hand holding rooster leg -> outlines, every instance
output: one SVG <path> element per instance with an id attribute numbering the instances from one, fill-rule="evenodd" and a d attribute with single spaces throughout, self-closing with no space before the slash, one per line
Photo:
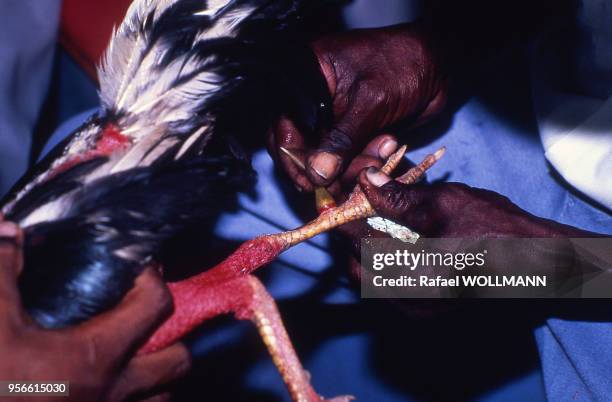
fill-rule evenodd
<path id="1" fill-rule="evenodd" d="M 495 192 L 471 187 L 461 183 L 439 183 L 431 185 L 421 184 L 409 186 L 400 180 L 394 180 L 382 172 L 372 169 L 361 173 L 359 180 L 360 185 L 373 207 L 383 216 L 405 225 L 426 236 L 433 237 L 482 238 L 519 237 L 596 237 L 600 235 L 531 215 L 514 204 L 507 198 Z"/>
<path id="2" fill-rule="evenodd" d="M 64 399 L 71 401 L 102 401 L 119 402 L 138 395 L 150 394 L 185 373 L 190 368 L 190 356 L 185 346 L 178 344 L 148 356 L 132 357 L 139 346 L 171 310 L 171 300 L 165 287 L 153 269 L 146 270 L 137 280 L 135 286 L 116 308 L 80 325 L 59 330 L 45 330 L 33 322 L 22 308 L 16 283 L 22 266 L 22 233 L 16 225 L 0 220 L 0 349 L 4 355 L 0 362 L 0 381 L 70 381 L 70 396 Z M 28 400 L 11 397 L 11 401 Z M 42 402 L 48 400 L 43 397 L 36 397 Z"/>

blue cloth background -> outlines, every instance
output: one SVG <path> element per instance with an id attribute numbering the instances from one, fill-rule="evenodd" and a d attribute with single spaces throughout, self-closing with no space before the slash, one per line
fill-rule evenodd
<path id="1" fill-rule="evenodd" d="M 612 390 L 609 373 L 612 360 L 612 321 L 607 303 L 513 302 L 480 301 L 476 303 L 451 302 L 455 308 L 434 318 L 416 319 L 404 314 L 405 306 L 388 303 L 362 301 L 342 276 L 343 253 L 330 236 L 321 236 L 284 254 L 278 261 L 262 271 L 261 277 L 278 301 L 289 331 L 317 390 L 327 396 L 349 392 L 363 401 L 511 401 L 568 400 L 611 400 Z M 482 71 L 477 84 L 461 88 L 455 101 L 439 120 L 414 132 L 401 133 L 404 141 L 412 144 L 410 156 L 415 160 L 441 145 L 447 145 L 449 152 L 428 178 L 458 181 L 500 192 L 534 214 L 595 231 L 612 232 L 611 216 L 580 199 L 550 172 L 543 155 L 531 109 L 526 49 L 510 49 Z M 278 375 L 251 325 L 222 319 L 209 324 L 189 341 L 198 360 L 195 371 L 183 385 L 178 400 L 269 401 L 289 400 Z M 216 232 L 231 245 L 259 234 L 294 227 L 313 214 L 309 201 L 294 193 L 291 186 L 274 172 L 271 161 L 263 150 L 253 157 L 259 180 L 256 196 L 241 196 L 241 210 L 222 216 Z M 55 143 L 78 125 L 96 107 L 94 87 L 67 57 L 62 56 L 53 77 L 60 80 L 61 116 L 76 115 L 57 130 L 50 144 Z M 535 330 L 537 347 L 532 335 Z"/>
<path id="2" fill-rule="evenodd" d="M 19 177 L 27 167 L 32 134 L 45 98 L 51 73 L 51 67 L 56 46 L 56 36 L 61 2 L 54 0 L 42 0 L 38 1 L 0 1 L 0 86 L 0 194 L 4 193 Z"/>

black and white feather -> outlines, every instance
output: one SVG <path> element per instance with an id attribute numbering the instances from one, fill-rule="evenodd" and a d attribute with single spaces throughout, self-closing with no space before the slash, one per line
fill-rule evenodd
<path id="1" fill-rule="evenodd" d="M 296 0 L 135 0 L 129 9 L 123 22 L 115 31 L 98 72 L 100 87 L 101 110 L 20 180 L 3 204 L 2 213 L 24 227 L 26 235 L 24 272 L 20 280 L 24 303 L 37 321 L 48 327 L 62 326 L 83 320 L 115 304 L 130 287 L 143 266 L 153 260 L 164 243 L 178 234 L 186 226 L 215 215 L 227 204 L 227 198 L 252 183 L 250 167 L 235 145 L 248 137 L 262 135 L 271 119 L 284 112 L 311 129 L 321 122 L 328 99 L 315 59 L 290 30 L 299 18 L 301 2 Z M 100 149 L 100 142 L 109 129 L 119 132 L 128 142 L 108 153 Z"/>

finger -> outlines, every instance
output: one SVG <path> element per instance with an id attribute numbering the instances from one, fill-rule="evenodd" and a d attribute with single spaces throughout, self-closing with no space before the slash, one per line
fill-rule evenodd
<path id="1" fill-rule="evenodd" d="M 416 127 L 423 124 L 442 111 L 448 100 L 448 88 L 449 84 L 447 79 L 441 81 L 441 87 L 436 95 L 429 103 L 423 112 L 419 116 L 415 122 L 411 127 Z"/>
<path id="2" fill-rule="evenodd" d="M 183 376 L 191 369 L 192 363 L 192 358 L 187 348 L 183 344 L 178 343 L 163 350 L 150 354 L 137 357 L 131 360 L 116 386 L 114 391 L 115 395 L 121 395 L 125 397 L 147 394 L 149 395 L 162 389 Z"/>
<path id="3" fill-rule="evenodd" d="M 362 170 L 371 167 L 380 169 L 384 164 L 385 160 L 396 150 L 398 145 L 396 139 L 392 135 L 386 134 L 374 138 L 364 149 L 361 154 L 352 159 L 349 165 L 342 175 L 340 182 L 341 186 L 336 185 L 338 181 L 334 182 L 328 189 L 340 202 L 344 199 L 342 191 L 351 191 L 357 182 L 357 177 Z"/>
<path id="4" fill-rule="evenodd" d="M 17 276 L 21 272 L 22 266 L 22 254 L 21 250 L 23 243 L 23 233 L 19 226 L 11 222 L 0 220 L 0 251 L 4 257 L 12 256 L 9 259 L 3 258 L 0 264 L 3 273 L 8 273 Z"/>
<path id="5" fill-rule="evenodd" d="M 357 178 L 362 170 L 372 167 L 378 169 L 380 169 L 384 164 L 383 160 L 367 155 L 359 155 L 352 160 L 349 166 L 343 174 L 340 180 L 334 181 L 327 189 L 331 195 L 335 198 L 337 202 L 344 202 L 347 198 L 347 192 L 352 191 L 357 182 Z"/>
<path id="6" fill-rule="evenodd" d="M 307 175 L 311 182 L 318 186 L 327 186 L 335 180 L 343 169 L 345 162 L 351 158 L 354 146 L 350 137 L 343 131 L 336 128 L 329 132 L 326 136 L 324 141 L 321 145 L 318 150 L 314 151 L 307 159 Z"/>
<path id="7" fill-rule="evenodd" d="M 378 136 L 371 141 L 367 145 L 362 152 L 362 155 L 367 155 L 375 158 L 379 158 L 385 160 L 391 156 L 398 148 L 398 143 L 396 139 L 393 135 L 388 134 L 384 134 Z"/>
<path id="8" fill-rule="evenodd" d="M 168 402 L 172 399 L 170 398 L 172 397 L 170 393 L 164 393 L 139 401 L 142 402 Z"/>
<path id="9" fill-rule="evenodd" d="M 371 167 L 380 168 L 389 157 L 397 150 L 398 144 L 394 136 L 388 134 L 384 134 L 376 137 L 365 147 L 361 154 L 354 158 L 350 163 L 343 175 L 343 181 L 347 181 L 354 182 L 362 169 Z"/>
<path id="10" fill-rule="evenodd" d="M 0 308 L 3 313 L 19 313 L 21 310 L 20 298 L 16 282 L 23 265 L 22 249 L 23 235 L 19 227 L 11 222 L 2 221 L 0 224 Z"/>
<path id="11" fill-rule="evenodd" d="M 343 184 L 352 185 L 356 184 L 356 181 L 361 171 L 365 169 L 371 168 L 380 169 L 384 164 L 383 160 L 372 156 L 362 154 L 354 158 L 342 176 L 342 180 Z"/>
<path id="12" fill-rule="evenodd" d="M 134 286 L 128 293 L 117 307 L 72 329 L 80 332 L 95 349 L 93 353 L 106 360 L 109 364 L 114 364 L 141 345 L 144 341 L 171 312 L 172 308 L 172 301 L 168 290 L 154 268 L 147 268 L 136 280 Z"/>
<path id="13" fill-rule="evenodd" d="M 381 187 L 392 181 L 391 177 L 386 174 L 380 170 L 373 168 L 368 168 L 365 175 L 368 183 L 373 185 L 376 187 Z"/>
<path id="14" fill-rule="evenodd" d="M 365 122 L 371 120 L 367 117 L 371 114 L 371 105 L 357 99 L 349 105 L 347 110 L 331 130 L 324 134 L 317 150 L 310 154 L 307 159 L 307 175 L 314 184 L 320 186 L 326 186 L 333 182 L 344 169 L 348 163 L 364 145 L 371 128 Z"/>
<path id="15" fill-rule="evenodd" d="M 370 168 L 362 172 L 359 177 L 359 183 L 363 191 L 374 209 L 381 215 L 385 217 L 394 218 L 400 217 L 412 209 L 422 202 L 424 195 L 420 187 L 405 185 L 397 181 L 393 180 L 388 176 L 378 170 Z"/>
<path id="16" fill-rule="evenodd" d="M 274 127 L 274 140 L 272 145 L 273 149 L 272 152 L 283 169 L 288 175 L 297 187 L 302 191 L 306 191 L 310 192 L 314 190 L 314 187 L 308 178 L 304 169 L 300 166 L 290 157 L 285 153 L 280 151 L 281 147 L 286 149 L 301 160 L 302 166 L 305 162 L 306 147 L 304 138 L 302 134 L 292 121 L 283 116 Z"/>

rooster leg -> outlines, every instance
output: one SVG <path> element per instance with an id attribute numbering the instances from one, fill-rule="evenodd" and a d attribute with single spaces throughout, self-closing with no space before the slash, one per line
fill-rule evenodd
<path id="1" fill-rule="evenodd" d="M 275 302 L 258 279 L 252 275 L 248 275 L 229 280 L 217 281 L 206 273 L 183 281 L 169 284 L 174 301 L 175 309 L 174 313 L 153 336 L 141 351 L 145 353 L 161 349 L 177 341 L 203 322 L 221 314 L 234 313 L 237 318 L 252 321 L 256 326 L 294 401 L 299 402 L 320 402 L 324 401 L 312 388 L 285 329 Z M 339 397 L 327 401 L 332 402 L 346 402 L 353 398 Z"/>
<path id="2" fill-rule="evenodd" d="M 273 235 L 263 236 L 244 243 L 228 258 L 213 268 L 193 277 L 180 282 L 169 284 L 175 304 L 175 312 L 150 340 L 146 347 L 150 349 L 157 349 L 175 342 L 204 321 L 215 316 L 236 311 L 236 306 L 249 304 L 250 299 L 242 300 L 240 295 L 249 295 L 253 293 L 247 289 L 240 290 L 247 282 L 241 281 L 256 269 L 270 262 L 284 250 L 300 242 L 345 223 L 358 219 L 374 216 L 375 212 L 360 188 L 356 186 L 355 190 L 343 205 L 325 211 L 315 220 L 298 229 Z M 408 172 L 401 180 L 407 183 L 413 183 L 442 156 L 444 150 L 442 149 L 434 154 L 429 156 L 420 164 Z M 391 157 L 382 170 L 389 174 L 403 156 L 405 146 Z"/>
<path id="3" fill-rule="evenodd" d="M 274 300 L 257 278 L 252 275 L 245 278 L 249 283 L 253 291 L 253 297 L 249 306 L 236 315 L 241 319 L 248 319 L 254 322 L 275 364 L 288 388 L 293 400 L 297 402 L 320 402 L 325 400 L 314 391 L 309 381 L 309 376 L 302 366 L 284 326 L 281 317 Z M 332 402 L 345 402 L 354 398 L 348 396 L 342 396 L 325 401 Z"/>

